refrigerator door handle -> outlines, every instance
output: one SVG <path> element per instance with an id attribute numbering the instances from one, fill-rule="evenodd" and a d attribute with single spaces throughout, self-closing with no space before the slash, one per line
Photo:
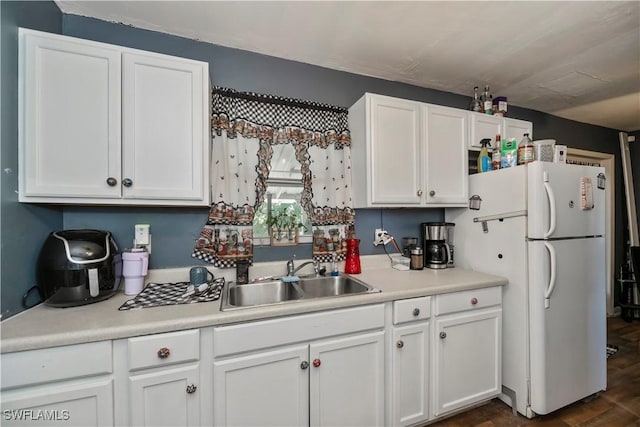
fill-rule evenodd
<path id="1" fill-rule="evenodd" d="M 549 228 L 544 234 L 544 238 L 547 238 L 551 236 L 555 230 L 556 226 L 556 207 L 555 198 L 552 187 L 549 184 L 549 180 L 548 173 L 544 171 L 543 180 L 543 184 L 546 191 L 547 196 L 549 203 L 550 210 L 549 217 L 550 221 Z"/>
<path id="2" fill-rule="evenodd" d="M 544 242 L 545 246 L 549 252 L 550 264 L 550 275 L 549 284 L 546 290 L 544 295 L 545 301 L 544 300 L 545 309 L 550 308 L 550 297 L 555 287 L 556 283 L 556 252 L 554 247 L 548 242 Z"/>

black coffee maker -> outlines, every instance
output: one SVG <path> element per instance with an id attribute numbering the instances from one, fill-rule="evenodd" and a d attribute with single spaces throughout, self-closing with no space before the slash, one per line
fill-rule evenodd
<path id="1" fill-rule="evenodd" d="M 449 268 L 454 267 L 454 245 L 453 241 L 455 223 L 447 222 L 431 222 L 427 223 L 421 223 L 420 227 L 421 241 L 423 246 L 425 267 L 438 269 L 441 268 Z"/>

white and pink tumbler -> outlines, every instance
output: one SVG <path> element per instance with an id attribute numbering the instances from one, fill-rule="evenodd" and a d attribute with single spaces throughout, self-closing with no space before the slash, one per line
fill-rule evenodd
<path id="1" fill-rule="evenodd" d="M 124 293 L 127 295 L 135 295 L 141 292 L 144 286 L 144 280 L 148 270 L 148 264 L 149 254 L 144 248 L 135 248 L 122 253 L 124 284 Z"/>

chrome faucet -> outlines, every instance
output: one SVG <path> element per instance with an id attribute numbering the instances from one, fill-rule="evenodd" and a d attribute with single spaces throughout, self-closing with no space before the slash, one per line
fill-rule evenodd
<path id="1" fill-rule="evenodd" d="M 300 270 L 307 265 L 313 264 L 314 273 L 319 275 L 320 269 L 319 262 L 316 260 L 308 261 L 303 263 L 297 267 L 295 267 L 294 262 L 294 257 L 293 257 L 287 261 L 287 276 L 293 276 Z"/>

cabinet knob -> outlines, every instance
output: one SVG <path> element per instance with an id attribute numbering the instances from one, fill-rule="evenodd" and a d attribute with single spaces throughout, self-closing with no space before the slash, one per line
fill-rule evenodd
<path id="1" fill-rule="evenodd" d="M 309 365 L 308 361 L 304 361 L 302 362 L 301 362 L 300 366 L 302 370 L 308 369 Z"/>
<path id="2" fill-rule="evenodd" d="M 322 364 L 321 363 L 320 359 L 314 359 L 313 362 L 313 366 L 317 368 L 318 367 Z"/>
<path id="3" fill-rule="evenodd" d="M 435 196 L 436 192 L 433 190 L 432 189 L 429 193 L 429 194 L 431 197 Z"/>
<path id="4" fill-rule="evenodd" d="M 421 197 L 423 193 L 423 192 L 422 190 L 418 190 L 417 192 L 417 196 Z"/>
<path id="5" fill-rule="evenodd" d="M 197 390 L 197 386 L 193 384 L 191 384 L 187 386 L 186 391 L 189 394 L 193 394 Z"/>
<path id="6" fill-rule="evenodd" d="M 472 305 L 476 305 L 478 303 L 478 299 L 474 297 L 474 298 L 471 299 L 471 303 Z"/>
<path id="7" fill-rule="evenodd" d="M 440 332 L 439 336 L 441 339 L 445 339 L 447 336 L 446 332 Z"/>
<path id="8" fill-rule="evenodd" d="M 412 313 L 413 313 L 414 316 L 419 316 L 420 314 L 420 309 L 418 308 L 414 308 Z"/>
<path id="9" fill-rule="evenodd" d="M 113 177 L 108 177 L 106 181 L 107 185 L 111 186 L 112 187 L 116 186 L 118 181 L 117 180 L 117 179 Z"/>
<path id="10" fill-rule="evenodd" d="M 164 359 L 169 357 L 170 353 L 170 349 L 166 347 L 163 347 L 158 350 L 157 354 L 160 359 Z"/>
<path id="11" fill-rule="evenodd" d="M 404 342 L 402 340 L 398 340 L 396 344 L 397 348 L 403 348 L 404 346 Z"/>
<path id="12" fill-rule="evenodd" d="M 129 186 L 130 188 L 133 184 L 133 181 L 129 178 L 125 178 L 122 182 L 123 185 L 128 188 Z"/>

